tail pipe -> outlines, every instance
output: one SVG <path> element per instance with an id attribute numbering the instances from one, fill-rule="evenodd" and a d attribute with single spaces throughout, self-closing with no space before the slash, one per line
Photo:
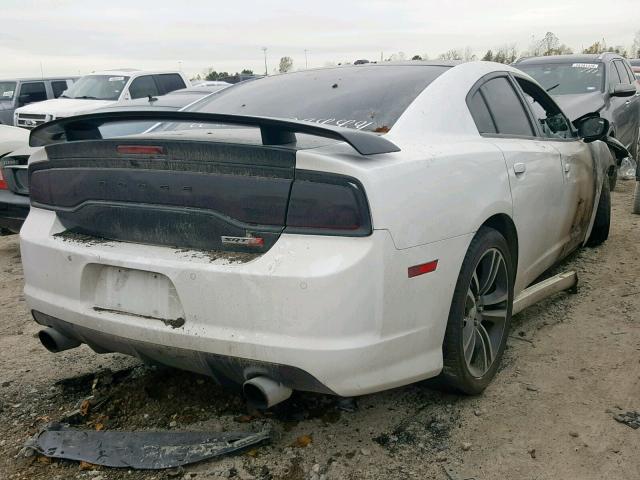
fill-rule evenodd
<path id="1" fill-rule="evenodd" d="M 56 353 L 60 352 L 80 346 L 81 342 L 75 339 L 67 337 L 54 328 L 49 327 L 38 332 L 38 337 L 44 347 L 51 352 Z"/>
<path id="2" fill-rule="evenodd" d="M 246 381 L 243 385 L 243 392 L 248 402 L 256 408 L 265 410 L 275 405 L 288 399 L 292 393 L 292 389 L 266 376 L 258 376 Z"/>

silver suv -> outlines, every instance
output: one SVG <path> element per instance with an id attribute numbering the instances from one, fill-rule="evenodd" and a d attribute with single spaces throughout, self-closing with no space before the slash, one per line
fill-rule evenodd
<path id="1" fill-rule="evenodd" d="M 32 78 L 10 79 L 0 79 L 0 124 L 9 125 L 13 125 L 14 119 L 14 110 L 28 104 L 57 98 L 66 90 L 71 86 L 78 77 L 73 77 L 68 77 Z"/>

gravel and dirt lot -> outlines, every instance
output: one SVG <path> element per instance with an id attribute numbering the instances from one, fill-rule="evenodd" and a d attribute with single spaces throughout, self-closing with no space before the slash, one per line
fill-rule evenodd
<path id="1" fill-rule="evenodd" d="M 614 419 L 617 414 L 640 409 L 640 216 L 631 215 L 633 182 L 620 182 L 614 195 L 613 232 L 603 247 L 578 251 L 557 270 L 577 269 L 581 285 L 577 295 L 562 293 L 515 316 L 502 371 L 481 397 L 463 397 L 434 391 L 426 382 L 360 398 L 354 404 L 321 395 L 301 394 L 263 416 L 250 416 L 240 396 L 211 384 L 205 377 L 169 369 L 146 367 L 137 360 L 116 354 L 98 355 L 85 347 L 58 354 L 47 353 L 36 338 L 38 327 L 30 318 L 22 292 L 22 275 L 17 235 L 0 237 L 0 479 L 150 479 L 183 478 L 201 480 L 222 478 L 253 479 L 436 479 L 627 480 L 640 479 L 640 432 Z M 48 422 L 59 420 L 92 393 L 109 399 L 80 418 L 75 427 L 96 429 L 248 430 L 273 429 L 273 442 L 232 457 L 205 462 L 175 471 L 136 471 L 107 469 L 19 454 L 22 444 Z"/>

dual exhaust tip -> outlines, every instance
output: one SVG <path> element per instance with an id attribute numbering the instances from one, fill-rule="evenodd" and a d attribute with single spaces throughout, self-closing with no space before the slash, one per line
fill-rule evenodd
<path id="1" fill-rule="evenodd" d="M 292 394 L 292 389 L 286 386 L 281 383 L 266 376 L 258 376 L 246 381 L 243 385 L 243 393 L 249 403 L 254 407 L 261 410 L 265 410 L 288 399 Z M 82 342 L 64 335 L 54 328 L 49 327 L 42 330 L 38 333 L 38 337 L 43 346 L 49 351 L 53 353 L 57 353 L 80 346 Z"/>

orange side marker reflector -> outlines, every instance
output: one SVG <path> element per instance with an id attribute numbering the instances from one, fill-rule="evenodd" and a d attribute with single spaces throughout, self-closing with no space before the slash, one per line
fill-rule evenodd
<path id="1" fill-rule="evenodd" d="M 438 264 L 438 260 L 434 260 L 423 264 L 416 265 L 408 268 L 408 277 L 411 278 L 424 274 L 432 272 L 436 270 Z"/>

